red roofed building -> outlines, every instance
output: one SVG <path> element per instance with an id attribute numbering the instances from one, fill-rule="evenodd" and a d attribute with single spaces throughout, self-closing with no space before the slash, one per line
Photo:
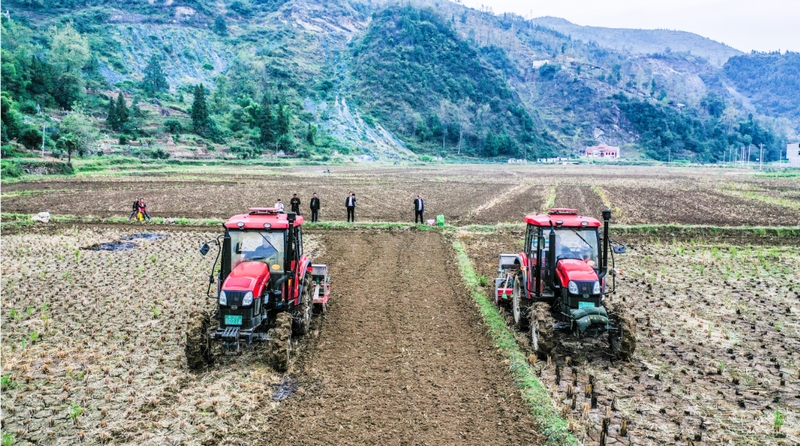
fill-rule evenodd
<path id="1" fill-rule="evenodd" d="M 591 158 L 609 158 L 614 159 L 619 158 L 620 154 L 620 148 L 615 146 L 609 146 L 604 144 L 600 144 L 600 145 L 588 147 L 585 150 L 584 156 Z"/>

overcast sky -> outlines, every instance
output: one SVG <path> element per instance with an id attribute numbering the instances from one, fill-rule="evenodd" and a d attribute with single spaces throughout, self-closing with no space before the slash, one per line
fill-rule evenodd
<path id="1" fill-rule="evenodd" d="M 560 17 L 579 25 L 619 28 L 664 29 L 688 31 L 719 41 L 742 51 L 800 51 L 800 0 L 493 0 L 461 0 L 464 5 L 478 9 L 483 5 L 491 6 L 494 13 L 513 12 L 527 18 L 546 16 Z"/>

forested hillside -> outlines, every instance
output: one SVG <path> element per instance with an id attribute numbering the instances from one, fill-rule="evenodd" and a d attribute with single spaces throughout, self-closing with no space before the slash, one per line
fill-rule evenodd
<path id="1" fill-rule="evenodd" d="M 755 53 L 738 56 L 729 59 L 723 68 L 725 73 L 734 83 L 737 89 L 750 97 L 760 112 L 769 115 L 786 117 L 796 121 L 800 120 L 800 53 L 795 52 L 777 53 Z"/>
<path id="2" fill-rule="evenodd" d="M 63 157 L 118 154 L 157 158 L 258 158 L 277 154 L 319 160 L 348 161 L 361 154 L 384 160 L 412 161 L 423 155 L 456 159 L 485 158 L 498 160 L 575 154 L 584 146 L 600 143 L 622 145 L 627 157 L 708 162 L 727 160 L 744 144 L 766 144 L 767 159 L 778 159 L 781 145 L 800 131 L 797 97 L 797 54 L 734 56 L 721 71 L 694 51 L 644 54 L 613 50 L 594 40 L 576 39 L 551 27 L 510 14 L 494 15 L 452 3 L 423 0 L 415 6 L 398 6 L 355 0 L 221 0 L 153 0 L 117 1 L 81 0 L 7 0 L 2 22 L 2 137 L 4 157 L 40 155 L 43 142 L 46 156 Z M 726 49 L 697 36 L 681 34 L 683 43 L 700 42 L 704 48 Z"/>
<path id="3" fill-rule="evenodd" d="M 506 80 L 506 75 L 516 75 L 516 68 L 509 63 L 503 50 L 495 47 L 485 47 L 478 50 L 459 37 L 449 23 L 433 11 L 405 7 L 386 9 L 375 17 L 363 37 L 354 45 L 352 71 L 355 80 L 357 103 L 398 134 L 413 142 L 412 146 L 446 156 L 451 152 L 481 156 L 530 157 L 551 156 L 559 150 L 555 140 L 534 121 Z"/>

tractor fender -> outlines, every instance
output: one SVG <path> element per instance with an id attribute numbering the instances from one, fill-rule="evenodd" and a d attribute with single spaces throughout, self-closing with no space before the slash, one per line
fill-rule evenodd
<path id="1" fill-rule="evenodd" d="M 301 289 L 301 284 L 303 284 L 309 265 L 310 267 L 311 262 L 309 258 L 305 256 L 301 256 L 299 263 L 299 267 L 295 270 L 297 271 L 294 284 L 295 288 L 295 294 L 296 304 L 299 304 L 302 298 L 304 289 Z"/>

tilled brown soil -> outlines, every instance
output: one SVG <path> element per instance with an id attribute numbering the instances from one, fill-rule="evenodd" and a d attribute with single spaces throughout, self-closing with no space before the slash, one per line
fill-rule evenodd
<path id="1" fill-rule="evenodd" d="M 306 391 L 285 402 L 270 422 L 274 427 L 268 437 L 270 444 L 534 444 L 541 442 L 532 420 L 501 356 L 495 349 L 461 281 L 451 248 L 440 233 L 396 232 L 330 232 L 321 237 L 334 282 L 333 302 L 318 338 L 310 344 L 295 370 Z"/>
<path id="2" fill-rule="evenodd" d="M 272 206 L 279 197 L 286 203 L 294 192 L 301 198 L 301 213 L 307 213 L 311 193 L 317 192 L 322 202 L 321 221 L 339 221 L 347 219 L 343 203 L 348 193 L 354 191 L 358 199 L 356 214 L 357 221 L 413 221 L 413 198 L 420 193 L 426 200 L 425 216 L 429 219 L 443 213 L 447 223 L 459 225 L 519 222 L 527 214 L 540 212 L 556 187 L 555 205 L 579 209 L 580 214 L 597 216 L 607 200 L 617 222 L 629 224 L 650 224 L 667 223 L 727 226 L 754 225 L 797 225 L 800 220 L 798 185 L 795 178 L 762 178 L 750 172 L 721 169 L 685 169 L 630 166 L 547 166 L 531 165 L 333 166 L 331 174 L 323 174 L 320 165 L 289 168 L 255 167 L 207 167 L 178 172 L 126 172 L 114 177 L 77 176 L 68 180 L 46 178 L 3 184 L 3 212 L 68 214 L 103 217 L 129 215 L 132 201 L 139 197 L 146 198 L 151 216 L 169 218 L 225 218 L 254 206 Z M 593 186 L 602 191 L 602 198 L 593 190 Z"/>
<path id="3" fill-rule="evenodd" d="M 578 210 L 580 214 L 601 219 L 602 213 L 605 207 L 601 199 L 595 191 L 590 186 L 558 185 L 556 192 L 556 198 L 553 207 L 573 208 Z"/>

